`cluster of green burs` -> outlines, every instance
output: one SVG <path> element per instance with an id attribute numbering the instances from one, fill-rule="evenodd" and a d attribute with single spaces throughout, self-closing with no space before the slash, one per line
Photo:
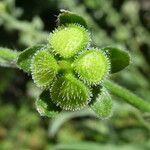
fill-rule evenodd
<path id="1" fill-rule="evenodd" d="M 31 68 L 32 77 L 37 86 L 45 89 L 49 89 L 50 95 L 50 100 L 59 107 L 64 110 L 78 110 L 84 107 L 91 102 L 92 98 L 92 86 L 102 85 L 103 81 L 108 76 L 110 68 L 110 63 L 108 58 L 105 53 L 101 50 L 97 48 L 90 47 L 90 36 L 89 31 L 82 26 L 78 24 L 68 24 L 61 26 L 56 29 L 51 33 L 48 39 L 49 43 L 46 49 L 44 48 L 35 53 L 32 59 Z"/>
<path id="2" fill-rule="evenodd" d="M 69 111 L 79 110 L 87 106 L 89 106 L 101 117 L 105 118 L 111 115 L 112 107 L 112 103 L 111 98 L 109 94 L 103 85 L 103 83 L 107 78 L 112 70 L 112 61 L 117 59 L 110 59 L 109 53 L 107 53 L 107 49 L 102 49 L 91 46 L 92 41 L 90 31 L 84 25 L 84 23 L 81 18 L 76 18 L 79 16 L 73 16 L 76 20 L 80 20 L 79 23 L 75 21 L 67 23 L 60 24 L 53 32 L 51 32 L 46 45 L 37 45 L 27 49 L 20 54 L 17 63 L 20 68 L 29 73 L 31 73 L 34 83 L 43 90 L 36 102 L 36 106 L 38 111 L 41 115 L 52 116 L 64 110 Z M 115 71 L 120 68 L 113 67 Z M 67 13 L 67 20 L 70 20 Z M 110 50 L 113 52 L 113 49 Z"/>

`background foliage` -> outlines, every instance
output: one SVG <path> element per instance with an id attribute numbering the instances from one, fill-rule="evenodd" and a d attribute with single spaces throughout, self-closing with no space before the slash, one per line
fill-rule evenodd
<path id="1" fill-rule="evenodd" d="M 20 150 L 33 150 L 54 149 L 58 150 L 83 149 L 87 150 L 93 148 L 93 150 L 100 149 L 115 150 L 130 149 L 143 150 L 150 149 L 150 116 L 147 114 L 142 114 L 137 110 L 127 104 L 117 101 L 117 97 L 112 97 L 115 103 L 114 108 L 114 115 L 108 120 L 100 120 L 94 117 L 91 112 L 84 110 L 80 112 L 64 113 L 53 119 L 43 118 L 35 111 L 34 100 L 40 92 L 31 81 L 31 77 L 19 70 L 4 68 L 0 68 L 0 149 L 5 150 L 11 149 Z M 57 26 L 56 19 L 60 9 L 66 9 L 80 14 L 86 19 L 92 32 L 93 46 L 96 45 L 100 47 L 111 45 L 119 46 L 129 50 L 131 53 L 132 61 L 130 66 L 126 69 L 118 74 L 113 74 L 113 80 L 126 87 L 150 102 L 150 47 L 150 0 L 71 0 L 37 0 L 0 0 L 0 46 L 6 47 L 21 51 L 27 47 L 32 45 L 46 42 L 48 34 Z"/>

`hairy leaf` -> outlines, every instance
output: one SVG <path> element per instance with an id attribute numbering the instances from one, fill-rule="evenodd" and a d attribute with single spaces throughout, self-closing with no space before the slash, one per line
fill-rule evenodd
<path id="1" fill-rule="evenodd" d="M 87 28 L 87 24 L 84 18 L 81 16 L 75 13 L 65 10 L 61 10 L 61 12 L 58 17 L 58 25 L 60 25 L 72 23 L 77 23 L 85 27 L 86 28 Z"/>
<path id="2" fill-rule="evenodd" d="M 102 119 L 104 119 L 110 117 L 112 113 L 112 107 L 113 103 L 112 105 L 112 100 L 110 95 L 105 88 L 102 88 L 101 92 L 97 98 L 94 104 L 90 105 L 90 106 L 92 109 L 97 115 L 99 117 Z"/>
<path id="3" fill-rule="evenodd" d="M 130 61 L 130 57 L 128 52 L 124 50 L 118 49 L 120 48 L 110 47 L 106 47 L 101 50 L 105 51 L 107 53 L 111 63 L 111 73 L 114 73 L 120 71 L 129 65 Z"/>
<path id="4" fill-rule="evenodd" d="M 31 60 L 35 53 L 40 50 L 45 48 L 45 46 L 43 45 L 35 45 L 37 46 L 33 46 L 26 49 L 22 52 L 20 54 L 17 61 L 17 66 L 18 64 L 19 68 L 26 72 L 30 73 L 31 71 L 30 67 L 31 63 Z"/>
<path id="5" fill-rule="evenodd" d="M 50 92 L 49 90 L 45 90 L 45 92 L 44 90 L 36 101 L 36 108 L 38 112 L 39 112 L 41 116 L 53 117 L 58 114 L 58 113 L 62 110 L 53 103 L 52 102 L 50 98 Z"/>

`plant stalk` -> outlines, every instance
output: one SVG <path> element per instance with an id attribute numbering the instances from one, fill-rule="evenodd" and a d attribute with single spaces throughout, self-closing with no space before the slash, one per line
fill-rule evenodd
<path id="1" fill-rule="evenodd" d="M 16 62 L 19 54 L 19 52 L 11 50 L 11 49 L 0 47 L 0 66 L 5 67 L 17 68 Z"/>
<path id="2" fill-rule="evenodd" d="M 150 103 L 149 103 L 146 101 L 145 101 L 141 98 L 132 93 L 128 90 L 120 86 L 109 80 L 106 80 L 104 83 L 104 85 L 112 94 L 117 96 L 121 98 L 123 98 L 121 99 L 135 107 L 144 112 L 150 112 Z"/>

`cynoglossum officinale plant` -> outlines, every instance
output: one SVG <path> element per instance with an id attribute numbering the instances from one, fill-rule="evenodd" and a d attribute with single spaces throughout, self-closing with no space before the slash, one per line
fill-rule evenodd
<path id="1" fill-rule="evenodd" d="M 4 49 L 5 48 L 1 48 L 0 57 L 7 62 L 14 59 L 15 55 L 17 67 L 21 69 L 31 75 L 34 82 L 37 86 L 43 90 L 43 91 L 39 97 L 36 101 L 36 106 L 39 113 L 43 116 L 47 116 L 51 117 L 57 114 L 62 111 L 73 111 L 82 109 L 87 106 L 91 109 L 96 113 L 98 117 L 103 118 L 107 118 L 112 115 L 112 111 L 113 103 L 109 91 L 114 94 L 120 97 L 127 102 L 145 112 L 150 112 L 150 105 L 146 102 L 129 91 L 112 82 L 108 79 L 112 73 L 120 71 L 129 65 L 130 61 L 130 57 L 128 52 L 124 50 L 110 46 L 101 48 L 92 46 L 92 42 L 91 35 L 90 31 L 85 20 L 79 15 L 68 11 L 62 10 L 58 17 L 58 26 L 55 30 L 51 32 L 47 40 L 47 44 L 33 46 L 26 49 L 23 52 L 19 53 L 9 50 L 11 54 L 15 54 L 9 58 L 5 58 Z"/>

